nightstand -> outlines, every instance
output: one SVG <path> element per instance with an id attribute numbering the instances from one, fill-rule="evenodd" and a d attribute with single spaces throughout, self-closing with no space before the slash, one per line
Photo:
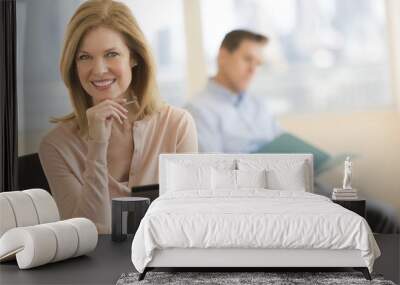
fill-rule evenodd
<path id="1" fill-rule="evenodd" d="M 111 235 L 113 241 L 123 241 L 127 239 L 127 234 L 135 234 L 139 226 L 141 220 L 144 216 L 150 204 L 150 199 L 142 197 L 122 197 L 118 198 L 113 198 L 112 201 L 112 237 Z"/>
<path id="2" fill-rule="evenodd" d="M 365 199 L 345 200 L 338 200 L 332 199 L 333 202 L 338 204 L 345 208 L 354 212 L 358 214 L 364 218 L 366 217 L 366 201 Z"/>

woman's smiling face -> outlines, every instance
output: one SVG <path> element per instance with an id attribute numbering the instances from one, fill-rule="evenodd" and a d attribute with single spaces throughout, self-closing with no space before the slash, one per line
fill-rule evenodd
<path id="1" fill-rule="evenodd" d="M 78 49 L 76 59 L 78 76 L 83 89 L 93 98 L 93 104 L 97 104 L 102 101 L 108 99 L 113 99 L 124 96 L 132 80 L 132 68 L 134 65 L 134 61 L 126 44 L 123 37 L 120 33 L 105 27 L 98 27 L 88 32 L 84 37 L 81 44 Z"/>

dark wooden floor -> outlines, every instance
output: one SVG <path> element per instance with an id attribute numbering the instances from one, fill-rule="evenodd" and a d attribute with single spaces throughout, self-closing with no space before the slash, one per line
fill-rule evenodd
<path id="1" fill-rule="evenodd" d="M 108 284 L 115 284 L 122 273 L 131 272 L 135 271 L 131 261 L 131 247 L 132 237 L 130 236 L 126 241 L 119 243 L 112 242 L 110 236 L 100 236 L 98 245 L 95 251 L 86 256 L 83 256 L 27 270 L 19 270 L 15 261 L 0 264 L 0 285 L 13 284 Z M 385 278 L 393 281 L 398 284 L 400 283 L 400 235 L 385 235 L 377 234 L 375 237 L 383 254 L 376 262 L 374 268 L 374 273 L 379 273 L 383 274 Z M 271 268 L 270 271 L 347 271 L 352 269 L 346 268 L 326 268 L 320 269 L 316 268 L 312 269 L 308 268 Z"/>
<path id="2" fill-rule="evenodd" d="M 376 261 L 374 267 L 374 272 L 383 274 L 386 279 L 391 280 L 397 284 L 400 284 L 400 234 L 374 234 L 376 240 L 378 244 L 381 251 L 381 256 Z"/>

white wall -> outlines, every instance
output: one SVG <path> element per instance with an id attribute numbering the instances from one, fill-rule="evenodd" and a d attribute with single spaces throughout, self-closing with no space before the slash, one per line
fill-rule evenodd
<path id="1" fill-rule="evenodd" d="M 400 113 L 393 111 L 371 111 L 369 112 L 358 112 L 342 114 L 293 115 L 280 118 L 281 125 L 289 131 L 325 150 L 331 154 L 353 153 L 359 156 L 353 160 L 353 186 L 363 193 L 382 201 L 396 209 L 400 219 Z M 319 181 L 332 187 L 340 187 L 343 179 L 343 166 L 339 166 L 320 175 Z"/>

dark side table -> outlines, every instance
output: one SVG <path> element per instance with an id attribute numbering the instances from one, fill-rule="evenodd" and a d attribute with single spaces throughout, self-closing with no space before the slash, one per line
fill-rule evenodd
<path id="1" fill-rule="evenodd" d="M 112 241 L 123 241 L 127 238 L 127 234 L 135 234 L 139 226 L 141 220 L 144 216 L 150 204 L 150 199 L 142 197 L 122 197 L 118 198 L 112 198 Z"/>
<path id="2" fill-rule="evenodd" d="M 345 208 L 358 214 L 364 218 L 366 217 L 366 201 L 365 199 L 347 200 L 340 200 L 332 199 L 333 202 L 340 205 Z"/>

